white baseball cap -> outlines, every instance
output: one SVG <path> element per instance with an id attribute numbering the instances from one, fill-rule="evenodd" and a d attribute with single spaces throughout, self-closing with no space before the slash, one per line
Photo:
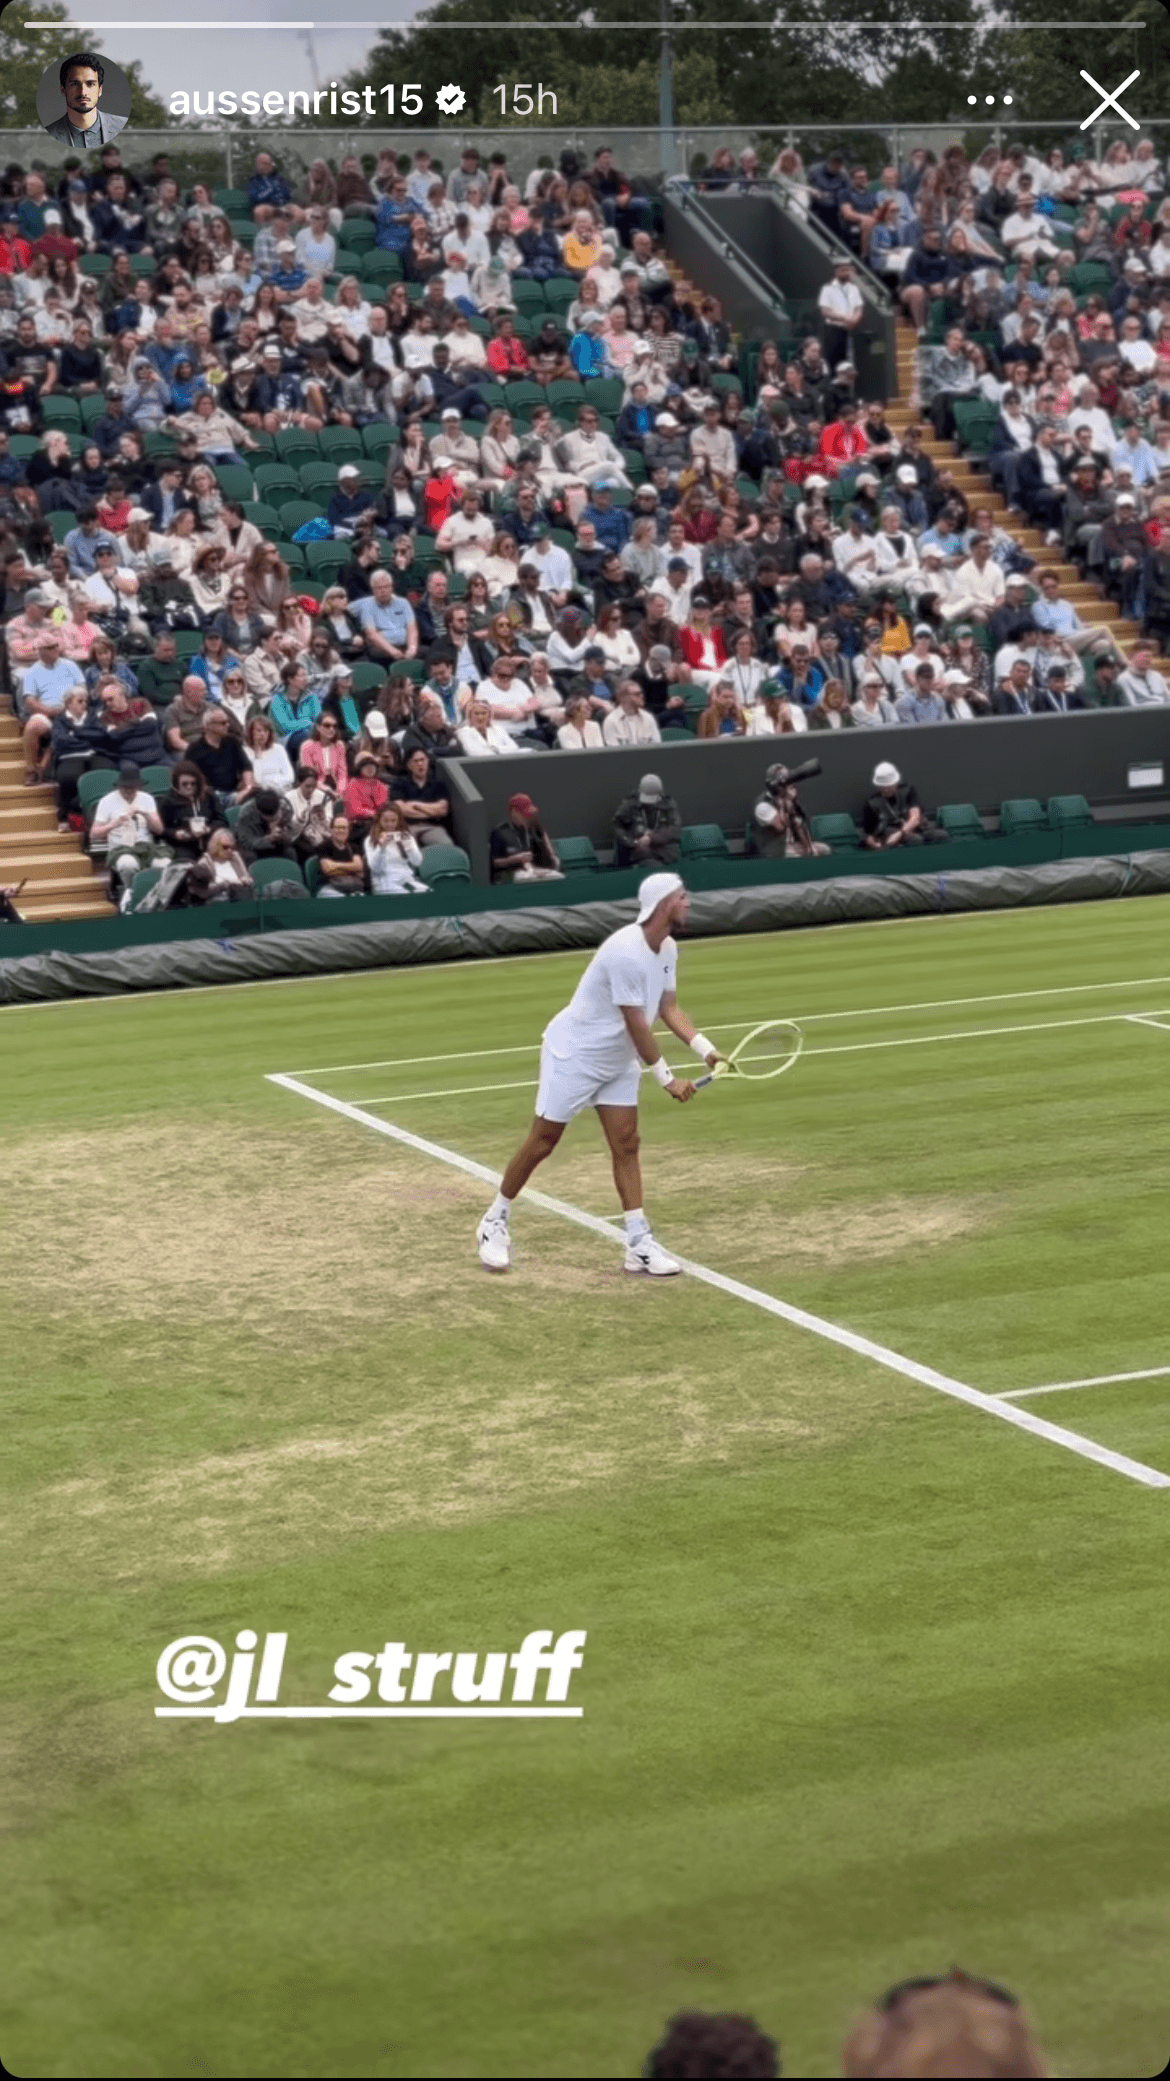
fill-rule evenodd
<path id="1" fill-rule="evenodd" d="M 900 784 L 901 778 L 899 771 L 893 763 L 886 761 L 875 766 L 872 778 L 872 785 L 878 788 L 894 787 Z"/>
<path id="2" fill-rule="evenodd" d="M 649 876 L 642 881 L 638 890 L 639 907 L 637 919 L 638 924 L 646 922 L 656 909 L 667 898 L 685 887 L 680 875 L 668 872 L 661 872 Z"/>
<path id="3" fill-rule="evenodd" d="M 962 685 L 968 683 L 968 675 L 962 671 L 952 667 L 943 674 L 944 684 L 953 685 Z"/>

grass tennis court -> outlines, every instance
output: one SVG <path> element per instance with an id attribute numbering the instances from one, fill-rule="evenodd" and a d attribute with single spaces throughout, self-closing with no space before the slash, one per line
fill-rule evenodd
<path id="1" fill-rule="evenodd" d="M 1020 1990 L 1059 2073 L 1153 2075 L 1168 2056 L 1165 1627 L 1170 1458 L 1166 1187 L 1170 1074 L 1170 904 L 1154 900 L 686 944 L 679 999 L 721 1042 L 768 1016 L 802 1021 L 805 1056 L 775 1085 L 713 1088 L 684 1108 L 643 1093 L 647 1208 L 665 1245 L 763 1301 L 706 1281 L 624 1279 L 619 1245 L 567 1216 L 519 1206 L 514 1273 L 492 1280 L 474 1259 L 484 1183 L 376 1125 L 499 1169 L 531 1111 L 540 1026 L 571 994 L 584 954 L 0 1013 L 7 1167 L 2 1312 L 8 1408 L 6 1739 L 10 1781 L 0 2053 L 17 2074 L 631 2074 L 679 2006 L 749 2010 L 781 2041 L 788 2073 L 832 2075 L 851 2014 L 893 1980 L 962 1964 Z M 575 1723 L 201 1723 L 156 1721 L 155 1660 L 172 1639 L 287 1629 L 286 1691 L 321 1698 L 340 1652 L 402 1638 L 423 1647 L 513 1648 L 532 1627 L 589 1630 Z M 597 1125 L 580 1121 L 537 1183 L 577 1216 L 615 1214 Z M 768 1311 L 771 1298 L 852 1336 L 848 1346 Z M 967 1404 L 912 1374 L 916 1367 L 976 1393 Z M 1054 1437 L 1002 1421 L 1005 1407 L 1044 1419 Z"/>

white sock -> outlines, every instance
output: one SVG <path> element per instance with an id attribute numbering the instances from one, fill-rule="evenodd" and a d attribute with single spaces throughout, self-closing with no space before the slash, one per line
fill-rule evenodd
<path id="1" fill-rule="evenodd" d="M 498 1192 L 485 1218 L 489 1220 L 500 1220 L 507 1221 L 511 1208 L 512 1202 Z"/>
<path id="2" fill-rule="evenodd" d="M 627 1210 L 624 1214 L 624 1222 L 627 1239 L 632 1243 L 638 1240 L 644 1235 L 649 1233 L 649 1225 L 643 1210 L 640 1208 L 635 1210 Z"/>

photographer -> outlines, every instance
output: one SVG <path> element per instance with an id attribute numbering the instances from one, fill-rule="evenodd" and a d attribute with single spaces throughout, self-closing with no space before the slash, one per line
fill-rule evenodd
<path id="1" fill-rule="evenodd" d="M 829 854 L 830 846 L 814 839 L 798 797 L 798 782 L 820 775 L 822 768 L 818 761 L 810 760 L 791 770 L 779 763 L 767 768 L 763 792 L 753 811 L 753 834 L 756 851 L 764 858 L 807 858 Z"/>
<path id="2" fill-rule="evenodd" d="M 945 842 L 944 835 L 923 812 L 916 789 L 903 781 L 897 768 L 891 762 L 881 762 L 875 768 L 873 774 L 874 792 L 868 797 L 863 810 L 863 846 L 872 850 Z"/>

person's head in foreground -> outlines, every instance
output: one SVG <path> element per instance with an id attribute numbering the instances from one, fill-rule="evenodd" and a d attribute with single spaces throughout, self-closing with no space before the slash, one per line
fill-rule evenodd
<path id="1" fill-rule="evenodd" d="M 670 2020 L 664 2037 L 651 2053 L 642 2072 L 651 2081 L 725 2081 L 768 2081 L 782 2073 L 777 2043 L 763 2033 L 752 2018 L 731 2013 L 681 2012 Z"/>
<path id="2" fill-rule="evenodd" d="M 909 1981 L 893 1987 L 853 2027 L 843 2049 L 843 2073 L 851 2081 L 884 2081 L 884 2077 L 906 2077 L 906 2081 L 918 2081 L 918 2077 L 939 2077 L 939 2081 L 1027 2081 L 1048 2075 L 1048 2065 L 1016 1997 L 1006 1990 L 955 1969 L 945 1977 Z"/>
<path id="3" fill-rule="evenodd" d="M 901 775 L 892 762 L 880 762 L 874 769 L 872 777 L 872 785 L 877 792 L 892 797 L 901 783 Z"/>
<path id="4" fill-rule="evenodd" d="M 680 876 L 669 870 L 647 876 L 639 885 L 637 923 L 645 928 L 650 939 L 659 943 L 675 930 L 685 928 L 690 906 L 690 896 Z"/>

